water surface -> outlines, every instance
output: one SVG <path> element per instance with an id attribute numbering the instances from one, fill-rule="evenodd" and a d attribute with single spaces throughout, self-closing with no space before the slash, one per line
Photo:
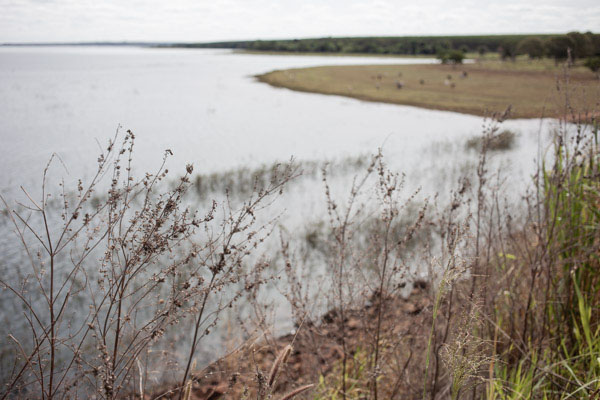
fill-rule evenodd
<path id="1" fill-rule="evenodd" d="M 135 132 L 137 137 L 136 166 L 143 171 L 157 166 L 165 148 L 174 153 L 171 169 L 182 170 L 186 162 L 193 162 L 197 171 L 208 172 L 243 166 L 254 166 L 287 159 L 292 155 L 300 159 L 320 159 L 375 152 L 381 145 L 394 157 L 396 166 L 403 169 L 418 160 L 414 158 L 419 149 L 436 141 L 450 141 L 480 133 L 482 118 L 449 112 L 425 110 L 412 107 L 371 103 L 346 98 L 294 92 L 284 89 L 277 89 L 255 81 L 253 75 L 276 69 L 339 64 L 430 63 L 436 60 L 360 57 L 246 55 L 224 50 L 167 49 L 116 47 L 0 48 L 0 137 L 4 151 L 0 161 L 0 191 L 10 198 L 19 186 L 34 187 L 39 184 L 42 169 L 53 151 L 60 156 L 67 168 L 59 173 L 74 179 L 93 169 L 99 142 L 103 145 L 120 125 Z M 538 121 L 517 121 L 511 123 L 526 135 L 538 132 Z"/>

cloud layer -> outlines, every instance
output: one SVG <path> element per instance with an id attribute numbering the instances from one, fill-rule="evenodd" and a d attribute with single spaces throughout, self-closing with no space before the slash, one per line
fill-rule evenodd
<path id="1" fill-rule="evenodd" d="M 368 1 L 346 0 L 148 0 L 0 0 L 0 42 L 125 41 L 204 41 L 336 36 L 475 34 L 482 33 L 552 33 L 572 30 L 600 32 L 600 3 L 596 0 L 536 0 L 525 3 L 519 0 L 458 1 L 438 0 L 422 0 L 415 2 L 396 0 L 372 0 Z"/>

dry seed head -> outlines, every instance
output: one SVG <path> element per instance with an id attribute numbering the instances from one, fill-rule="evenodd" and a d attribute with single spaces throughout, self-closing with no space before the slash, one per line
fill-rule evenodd
<path id="1" fill-rule="evenodd" d="M 268 384 L 269 387 L 272 387 L 278 374 L 280 367 L 286 362 L 288 357 L 292 350 L 292 345 L 287 345 L 280 353 L 276 359 L 273 365 L 269 375 Z"/>
<path id="2" fill-rule="evenodd" d="M 297 395 L 302 393 L 314 387 L 314 384 L 307 384 L 309 385 L 302 386 L 294 390 L 283 396 L 280 400 L 289 400 L 296 396 Z"/>

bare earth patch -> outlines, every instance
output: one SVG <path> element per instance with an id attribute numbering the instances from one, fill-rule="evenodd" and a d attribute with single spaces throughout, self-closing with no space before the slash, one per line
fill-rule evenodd
<path id="1" fill-rule="evenodd" d="M 256 397 L 258 376 L 266 376 L 274 363 L 279 351 L 291 344 L 293 349 L 277 380 L 275 393 L 281 395 L 307 384 L 316 384 L 310 393 L 318 398 L 330 398 L 322 391 L 329 387 L 336 387 L 340 384 L 335 380 L 338 375 L 343 352 L 340 342 L 340 328 L 336 322 L 336 310 L 329 310 L 318 324 L 308 324 L 300 328 L 297 335 L 290 334 L 275 338 L 265 338 L 251 343 L 212 364 L 194 375 L 189 400 L 239 399 Z M 429 286 L 424 282 L 420 282 L 408 298 L 395 297 L 386 311 L 383 323 L 390 328 L 395 338 L 400 338 L 399 345 L 386 351 L 396 352 L 402 356 L 397 360 L 403 370 L 395 385 L 381 389 L 385 397 L 391 393 L 402 398 L 419 397 L 420 392 L 408 383 L 421 380 L 424 372 L 424 357 L 431 320 L 431 303 Z M 363 367 L 361 356 L 366 350 L 365 327 L 375 327 L 375 307 L 365 310 L 357 310 L 349 313 L 346 323 L 348 345 L 353 354 L 349 375 L 355 379 L 360 379 L 351 371 Z M 148 398 L 178 399 L 178 388 L 166 387 L 149 395 Z M 389 365 L 381 373 L 391 373 L 395 366 Z"/>

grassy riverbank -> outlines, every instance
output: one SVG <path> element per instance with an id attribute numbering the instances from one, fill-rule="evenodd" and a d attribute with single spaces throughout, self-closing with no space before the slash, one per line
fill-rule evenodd
<path id="1" fill-rule="evenodd" d="M 565 75 L 565 68 L 550 60 L 505 62 L 492 60 L 462 65 L 380 65 L 358 66 L 329 66 L 275 71 L 257 76 L 258 80 L 274 86 L 300 91 L 345 96 L 370 101 L 416 106 L 425 108 L 452 111 L 482 116 L 504 111 L 508 106 L 512 106 L 511 118 L 536 118 L 542 116 L 556 117 L 565 113 L 564 101 L 557 90 L 557 78 Z M 575 66 L 568 71 L 572 105 L 579 109 L 588 104 L 595 104 L 600 96 L 600 82 L 592 72 Z"/>

